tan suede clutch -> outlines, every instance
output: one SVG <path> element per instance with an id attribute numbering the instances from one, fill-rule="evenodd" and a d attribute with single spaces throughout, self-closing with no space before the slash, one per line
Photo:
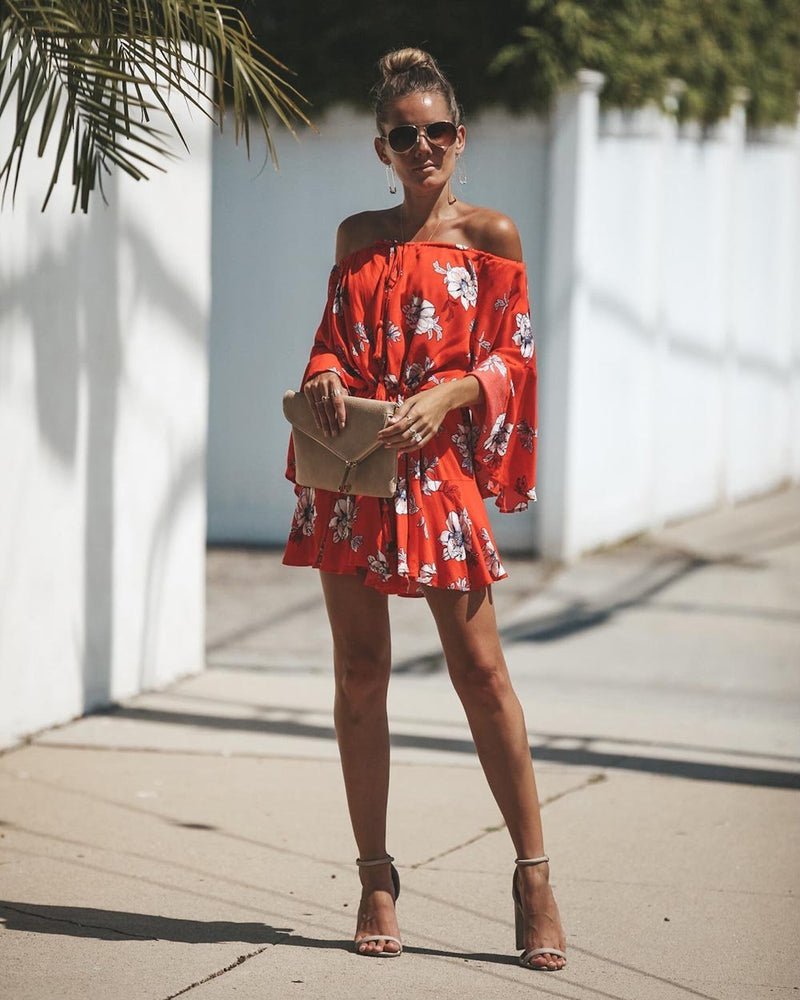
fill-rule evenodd
<path id="1" fill-rule="evenodd" d="M 344 427 L 336 436 L 327 437 L 316 427 L 308 398 L 301 392 L 286 391 L 283 398 L 283 412 L 291 425 L 295 459 L 295 479 L 298 484 L 344 493 L 388 498 L 395 493 L 397 470 L 397 451 L 383 447 L 377 439 L 378 432 L 385 427 L 396 408 L 394 403 L 345 395 L 346 418 Z"/>

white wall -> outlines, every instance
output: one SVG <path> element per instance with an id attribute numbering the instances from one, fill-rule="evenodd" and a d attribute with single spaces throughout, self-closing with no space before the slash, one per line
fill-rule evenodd
<path id="1" fill-rule="evenodd" d="M 207 401 L 207 336 L 210 301 L 210 122 L 175 106 L 192 152 L 146 183 L 115 177 L 106 182 L 109 204 L 95 196 L 88 215 L 70 215 L 69 160 L 45 214 L 39 212 L 49 177 L 49 167 L 28 150 L 14 207 L 8 198 L 0 214 L 0 452 L 4 456 L 0 497 L 0 745 L 141 689 L 156 686 L 203 667 L 205 500 L 204 492 Z M 9 148 L 13 114 L 0 118 L 0 149 Z"/>
<path id="2" fill-rule="evenodd" d="M 541 378 L 539 500 L 531 514 L 494 517 L 501 545 L 564 559 L 676 518 L 769 490 L 800 474 L 800 132 L 792 128 L 747 138 L 742 106 L 706 136 L 691 125 L 680 132 L 674 120 L 651 107 L 634 113 L 599 112 L 600 74 L 582 70 L 546 121 L 492 114 L 468 124 L 467 185 L 458 195 L 506 211 L 519 223 L 529 264 Z M 292 505 L 292 491 L 282 477 L 287 435 L 278 404 L 284 388 L 297 384 L 322 308 L 336 225 L 343 216 L 360 209 L 390 205 L 383 170 L 372 151 L 373 123 L 368 115 L 337 111 L 320 122 L 320 135 L 279 141 L 282 172 L 246 163 L 225 136 L 214 142 L 213 279 L 209 461 L 209 531 L 211 540 L 283 544 Z"/>

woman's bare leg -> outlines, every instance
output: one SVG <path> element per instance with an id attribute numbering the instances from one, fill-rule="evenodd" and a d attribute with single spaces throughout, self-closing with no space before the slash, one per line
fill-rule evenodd
<path id="1" fill-rule="evenodd" d="M 334 719 L 351 821 L 360 859 L 380 858 L 386 854 L 386 818 L 389 776 L 389 738 L 386 703 L 391 664 L 391 650 L 387 597 L 362 583 L 361 577 L 324 572 L 320 574 L 333 637 L 335 682 Z M 362 893 L 355 939 L 381 933 L 399 938 L 389 864 L 360 868 Z M 400 950 L 394 942 L 366 942 L 358 949 L 364 953 Z"/>
<path id="2" fill-rule="evenodd" d="M 467 593 L 425 588 L 426 597 L 435 619 L 452 681 L 464 707 L 482 767 L 508 828 L 519 858 L 540 857 L 545 853 L 538 797 L 522 708 L 512 687 L 500 643 L 490 588 Z M 565 951 L 566 943 L 556 904 L 548 882 L 548 864 L 519 868 L 519 882 L 526 919 L 525 949 L 552 946 Z M 556 955 L 543 955 L 533 959 L 531 964 L 552 969 L 563 967 L 565 960 Z"/>

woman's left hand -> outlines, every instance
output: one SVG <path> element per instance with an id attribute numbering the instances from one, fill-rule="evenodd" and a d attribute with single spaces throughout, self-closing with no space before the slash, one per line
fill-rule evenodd
<path id="1" fill-rule="evenodd" d="M 385 428 L 377 435 L 386 448 L 394 448 L 401 454 L 418 450 L 430 441 L 438 431 L 447 413 L 453 408 L 451 383 L 443 383 L 408 398 L 398 409 Z"/>

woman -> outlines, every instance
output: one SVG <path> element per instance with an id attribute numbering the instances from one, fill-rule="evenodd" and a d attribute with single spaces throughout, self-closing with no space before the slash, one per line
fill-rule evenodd
<path id="1" fill-rule="evenodd" d="M 497 632 L 490 583 L 505 577 L 482 500 L 492 495 L 503 512 L 524 509 L 535 496 L 535 360 L 520 239 L 513 222 L 502 214 L 455 199 L 450 184 L 466 135 L 452 88 L 429 54 L 405 48 L 383 57 L 376 95 L 376 153 L 388 172 L 390 192 L 402 184 L 403 202 L 397 207 L 352 215 L 340 225 L 326 309 L 302 384 L 324 434 L 335 436 L 345 420 L 344 394 L 395 400 L 401 404 L 380 438 L 398 457 L 397 491 L 391 499 L 350 496 L 297 487 L 298 501 L 283 562 L 319 568 L 333 638 L 336 691 L 334 717 L 363 889 L 354 945 L 363 956 L 395 957 L 402 951 L 394 906 L 400 883 L 385 844 L 389 759 L 386 696 L 391 669 L 387 594 L 425 597 L 434 616 L 453 684 L 463 704 L 483 768 L 517 852 L 513 891 L 520 962 L 531 969 L 557 970 L 565 966 L 565 937 L 548 879 L 537 793 L 522 710 L 510 683 Z M 287 477 L 294 479 L 291 450 Z"/>

